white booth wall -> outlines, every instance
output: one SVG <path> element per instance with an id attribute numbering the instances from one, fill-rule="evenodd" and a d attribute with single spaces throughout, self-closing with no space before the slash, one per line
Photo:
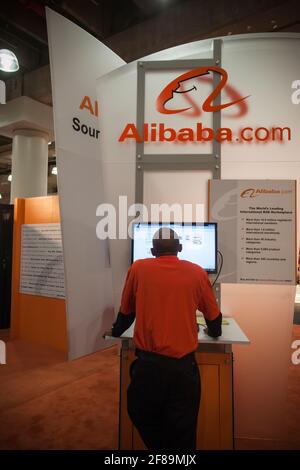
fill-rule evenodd
<path id="1" fill-rule="evenodd" d="M 292 139 L 287 142 L 223 143 L 222 147 L 221 177 L 227 179 L 296 179 L 299 183 L 300 173 L 300 158 L 299 107 L 291 102 L 292 82 L 300 77 L 300 59 L 299 54 L 300 34 L 262 34 L 225 37 L 222 44 L 222 67 L 229 73 L 229 82 L 245 96 L 250 95 L 247 99 L 247 114 L 237 117 L 234 108 L 222 111 L 222 127 L 230 127 L 234 130 L 244 126 L 263 127 L 279 126 L 291 128 Z M 284 286 L 237 284 L 222 284 L 221 307 L 223 314 L 235 317 L 251 341 L 251 346 L 235 346 L 234 382 L 235 432 L 237 438 L 284 440 L 287 431 L 285 417 L 288 371 L 290 360 L 295 288 Z M 137 95 L 137 63 L 133 62 L 116 70 L 98 80 L 98 97 L 101 102 L 102 112 L 100 119 L 102 138 L 100 142 L 105 200 L 118 207 L 118 195 L 128 195 L 128 204 L 134 203 L 135 191 L 135 141 L 119 143 L 118 139 L 127 123 L 136 121 Z M 145 173 L 144 200 L 147 205 L 154 202 L 166 203 L 207 202 L 207 174 L 199 176 L 197 186 L 197 173 L 188 171 L 180 174 L 170 170 Z M 130 261 L 130 240 L 110 240 L 110 249 L 115 307 L 117 313 L 123 283 Z M 177 47 L 147 57 L 140 60 L 163 60 L 212 58 L 212 40 L 205 40 Z M 165 122 L 170 124 L 170 117 L 165 118 L 158 114 L 154 107 L 155 90 L 148 95 L 146 78 L 146 122 Z M 182 146 L 179 152 L 165 143 L 159 145 L 159 153 L 203 153 L 203 149 L 192 143 Z M 196 118 L 186 117 L 184 126 L 173 117 L 173 127 L 192 127 Z M 175 77 L 181 73 L 175 70 L 169 74 L 164 73 L 166 83 L 169 76 Z M 223 93 L 222 103 L 230 99 Z M 205 117 L 209 124 L 210 115 Z M 202 116 L 197 120 L 203 122 Z"/>
<path id="2" fill-rule="evenodd" d="M 80 27 L 46 7 L 48 36 L 49 40 L 52 92 L 54 107 L 55 145 L 58 174 L 58 185 L 64 256 L 68 339 L 68 358 L 74 359 L 107 347 L 108 343 L 102 337 L 103 332 L 110 327 L 114 317 L 112 306 L 112 282 L 108 254 L 107 242 L 96 238 L 96 209 L 99 203 L 103 202 L 103 188 L 98 141 L 96 131 L 98 127 L 96 96 L 96 78 L 124 64 L 123 60 L 107 47 Z M 74 118 L 79 119 L 84 126 L 84 132 L 74 129 Z M 94 138 L 86 132 L 89 127 Z M 85 106 L 80 106 L 85 99 Z"/>

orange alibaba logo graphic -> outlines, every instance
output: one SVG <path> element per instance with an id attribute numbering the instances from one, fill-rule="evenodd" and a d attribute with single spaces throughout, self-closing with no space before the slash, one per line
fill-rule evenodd
<path id="1" fill-rule="evenodd" d="M 199 116 L 201 113 L 201 109 L 196 101 L 191 97 L 191 93 L 198 87 L 194 85 L 188 89 L 184 89 L 184 82 L 193 79 L 199 80 L 199 84 L 207 82 L 212 83 L 212 77 L 205 77 L 211 72 L 215 72 L 219 74 L 221 78 L 215 89 L 212 91 L 202 104 L 202 110 L 205 112 L 215 112 L 235 105 L 239 105 L 239 110 L 233 117 L 240 117 L 247 113 L 247 105 L 245 101 L 250 95 L 242 97 L 239 92 L 227 83 L 228 79 L 228 74 L 222 67 L 206 66 L 194 69 L 179 76 L 168 84 L 159 95 L 156 101 L 156 108 L 159 113 L 164 114 L 176 114 L 185 112 L 190 110 L 189 115 L 192 116 Z M 176 109 L 171 109 L 166 106 L 169 104 L 177 94 L 182 94 L 190 106 Z M 223 89 L 231 99 L 231 101 L 227 103 L 216 105 L 212 104 Z"/>
<path id="2" fill-rule="evenodd" d="M 251 188 L 244 190 L 240 195 L 241 198 L 245 198 L 248 197 L 253 198 L 257 196 L 255 189 Z"/>

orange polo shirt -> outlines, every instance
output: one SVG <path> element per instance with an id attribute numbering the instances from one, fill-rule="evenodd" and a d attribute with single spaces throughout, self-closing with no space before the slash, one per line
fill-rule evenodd
<path id="1" fill-rule="evenodd" d="M 128 271 L 121 302 L 120 312 L 124 314 L 136 312 L 136 320 L 134 334 L 134 343 L 137 348 L 147 351 L 154 352 L 164 355 L 179 358 L 197 349 L 198 341 L 198 330 L 196 320 L 196 309 L 200 310 L 208 320 L 213 320 L 219 315 L 220 311 L 215 299 L 207 273 L 201 267 L 188 261 L 181 260 L 175 255 L 139 260 L 133 263 Z"/>

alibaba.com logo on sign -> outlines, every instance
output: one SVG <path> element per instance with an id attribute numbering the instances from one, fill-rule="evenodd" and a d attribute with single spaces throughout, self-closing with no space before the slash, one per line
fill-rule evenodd
<path id="1" fill-rule="evenodd" d="M 174 115 L 174 126 L 180 122 L 175 116 L 181 115 L 185 118 L 197 118 L 203 113 L 211 113 L 221 111 L 228 108 L 235 109 L 228 117 L 239 119 L 246 115 L 248 110 L 247 99 L 250 95 L 244 96 L 228 83 L 228 74 L 223 68 L 214 66 L 202 66 L 182 74 L 164 86 L 156 99 L 155 104 L 156 111 L 161 115 Z M 277 141 L 281 143 L 286 140 L 291 140 L 291 129 L 287 127 L 244 127 L 234 130 L 228 127 L 213 128 L 204 126 L 202 122 L 195 122 L 193 127 L 183 127 L 179 129 L 161 122 L 145 122 L 139 131 L 134 123 L 127 123 L 118 139 L 121 142 L 133 140 L 137 142 L 151 142 L 202 143 L 215 141 L 219 142 L 242 143 Z M 211 86 L 213 82 L 213 76 L 212 72 L 217 73 L 221 78 L 215 87 L 204 99 L 200 95 L 199 91 L 203 92 L 203 85 L 207 84 Z M 214 104 L 221 91 L 228 98 L 226 103 Z M 181 106 L 175 104 L 183 99 Z"/>
<path id="2" fill-rule="evenodd" d="M 192 70 L 181 75 L 169 83 L 161 92 L 156 101 L 156 108 L 159 113 L 166 114 L 173 114 L 184 113 L 188 111 L 193 111 L 188 114 L 191 116 L 197 116 L 201 114 L 201 109 L 196 101 L 192 97 L 193 92 L 197 91 L 197 85 L 206 82 L 212 82 L 212 76 L 206 77 L 210 72 L 215 72 L 219 74 L 221 78 L 215 89 L 211 92 L 207 98 L 203 103 L 202 108 L 203 112 L 216 112 L 234 105 L 239 105 L 239 110 L 236 117 L 240 117 L 247 113 L 247 106 L 244 100 L 250 96 L 243 97 L 232 87 L 227 84 L 228 78 L 228 74 L 223 68 L 211 66 L 209 67 L 200 67 Z M 171 109 L 166 106 L 179 94 L 183 95 L 190 106 L 178 109 Z M 213 103 L 223 89 L 232 100 L 229 102 L 224 104 L 214 105 Z M 193 83 L 186 89 L 184 87 L 188 81 Z"/>
<path id="3" fill-rule="evenodd" d="M 248 188 L 244 190 L 243 190 L 240 195 L 241 198 L 254 198 L 262 194 L 269 194 L 274 195 L 290 193 L 291 192 L 290 190 L 286 191 L 277 189 L 258 189 Z"/>

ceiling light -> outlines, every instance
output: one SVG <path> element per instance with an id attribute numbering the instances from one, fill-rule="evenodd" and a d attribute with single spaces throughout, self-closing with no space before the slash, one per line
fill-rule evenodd
<path id="1" fill-rule="evenodd" d="M 51 171 L 51 174 L 56 175 L 57 175 L 57 168 L 58 167 L 54 166 Z"/>
<path id="2" fill-rule="evenodd" d="M 2 194 L 0 192 L 0 199 L 2 199 Z"/>
<path id="3" fill-rule="evenodd" d="M 10 173 L 7 179 L 10 183 L 12 180 L 12 176 Z"/>
<path id="4" fill-rule="evenodd" d="M 18 60 L 15 54 L 11 51 L 7 49 L 0 49 L 0 70 L 6 72 L 15 72 L 19 70 L 19 65 Z"/>

